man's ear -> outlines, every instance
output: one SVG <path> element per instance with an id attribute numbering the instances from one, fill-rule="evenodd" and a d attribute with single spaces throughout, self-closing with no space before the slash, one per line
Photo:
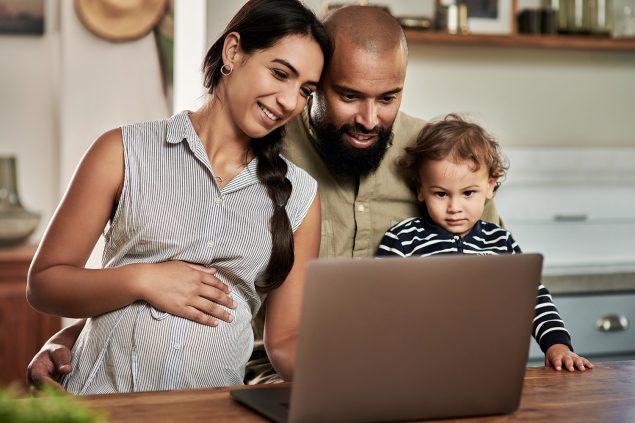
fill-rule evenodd
<path id="1" fill-rule="evenodd" d="M 240 62 L 242 56 L 242 52 L 240 46 L 240 34 L 236 32 L 230 32 L 225 38 L 223 45 L 222 56 L 223 64 L 233 67 Z"/>

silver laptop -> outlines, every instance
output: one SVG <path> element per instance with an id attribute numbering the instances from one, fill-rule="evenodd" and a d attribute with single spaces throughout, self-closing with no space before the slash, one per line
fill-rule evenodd
<path id="1" fill-rule="evenodd" d="M 431 419 L 512 413 L 519 404 L 527 359 L 532 322 L 542 267 L 542 257 L 539 253 L 491 256 L 437 256 L 425 258 L 407 258 L 315 260 L 308 264 L 294 378 L 291 388 L 272 385 L 261 389 L 241 389 L 230 391 L 233 398 L 274 421 L 283 422 L 389 421 Z"/>

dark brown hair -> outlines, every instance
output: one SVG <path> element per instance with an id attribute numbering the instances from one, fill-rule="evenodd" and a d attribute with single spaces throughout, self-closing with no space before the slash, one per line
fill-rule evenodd
<path id="1" fill-rule="evenodd" d="M 431 122 L 424 126 L 418 136 L 415 145 L 405 149 L 405 154 L 400 163 L 413 191 L 418 192 L 421 185 L 420 173 L 422 165 L 427 161 L 442 160 L 448 157 L 451 161 L 460 162 L 466 161 L 471 163 L 471 170 L 478 171 L 483 165 L 487 168 L 489 177 L 498 179 L 504 176 L 508 166 L 501 153 L 499 144 L 480 126 L 466 120 L 457 114 L 449 114 L 441 120 Z"/>
<path id="2" fill-rule="evenodd" d="M 328 65 L 331 53 L 331 46 L 329 38 L 323 26 L 314 14 L 297 0 L 249 0 L 234 16 L 218 39 L 209 49 L 203 64 L 204 85 L 212 96 L 221 79 L 222 53 L 224 41 L 229 33 L 236 32 L 240 35 L 240 49 L 248 55 L 269 48 L 286 36 L 301 35 L 314 39 L 319 45 L 324 56 L 324 70 Z M 272 236 L 272 249 L 270 259 L 266 269 L 256 277 L 256 287 L 259 292 L 267 293 L 283 283 L 291 269 L 294 261 L 294 245 L 292 228 L 285 208 L 292 190 L 292 184 L 286 176 L 288 167 L 285 161 L 280 157 L 284 128 L 278 128 L 261 138 L 252 140 L 251 148 L 258 161 L 257 172 L 260 182 L 264 185 L 273 204 L 273 213 L 269 223 Z"/>

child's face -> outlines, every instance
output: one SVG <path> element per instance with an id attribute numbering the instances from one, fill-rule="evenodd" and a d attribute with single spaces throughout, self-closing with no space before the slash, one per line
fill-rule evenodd
<path id="1" fill-rule="evenodd" d="M 471 163 L 466 161 L 456 163 L 447 159 L 424 162 L 420 170 L 421 183 L 418 194 L 419 201 L 425 202 L 429 214 L 434 222 L 451 233 L 461 236 L 467 235 L 482 215 L 486 199 L 491 199 L 493 195 L 496 179 L 489 177 L 488 169 L 483 166 L 476 172 L 471 169 Z"/>

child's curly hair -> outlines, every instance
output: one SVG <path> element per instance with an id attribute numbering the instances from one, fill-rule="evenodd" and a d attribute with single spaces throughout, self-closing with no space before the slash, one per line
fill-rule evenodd
<path id="1" fill-rule="evenodd" d="M 442 120 L 430 122 L 423 127 L 417 138 L 415 145 L 405 149 L 405 154 L 400 163 L 413 191 L 418 192 L 421 185 L 420 171 L 423 163 L 430 160 L 442 160 L 446 158 L 455 162 L 471 162 L 473 171 L 478 171 L 483 165 L 487 168 L 490 177 L 498 180 L 504 176 L 508 166 L 501 153 L 500 147 L 493 137 L 477 124 L 468 121 L 457 114 L 448 114 Z M 500 184 L 499 180 L 496 187 Z"/>

